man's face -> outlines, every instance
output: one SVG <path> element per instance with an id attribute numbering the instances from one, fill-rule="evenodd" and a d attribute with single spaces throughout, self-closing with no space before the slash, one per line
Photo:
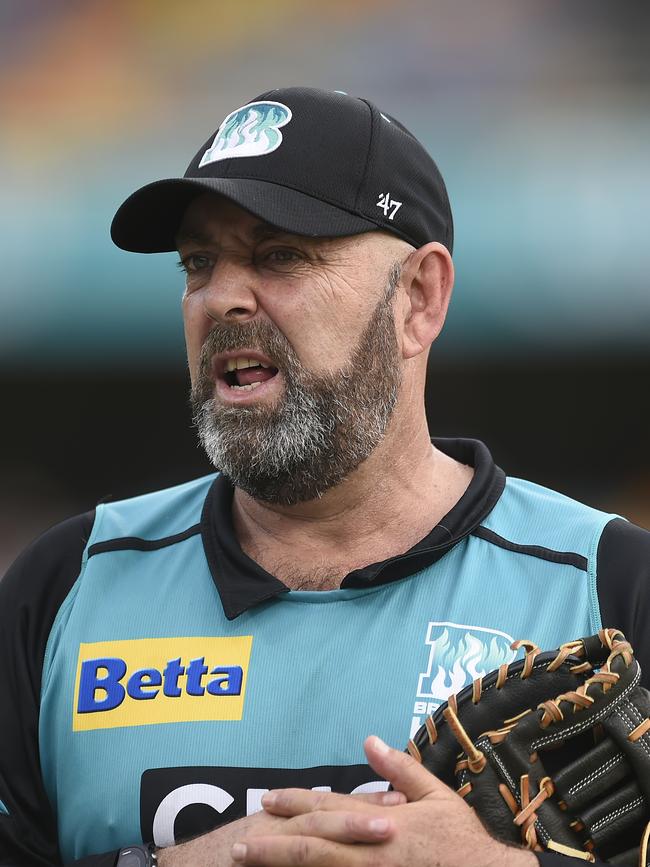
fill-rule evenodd
<path id="1" fill-rule="evenodd" d="M 365 460 L 382 439 L 397 399 L 401 378 L 401 359 L 397 345 L 392 301 L 399 274 L 394 265 L 398 245 L 380 232 L 340 239 L 311 239 L 278 231 L 242 209 L 210 193 L 197 199 L 188 209 L 179 232 L 179 254 L 188 278 L 183 306 L 192 388 L 192 403 L 201 441 L 213 464 L 256 499 L 289 505 L 315 498 L 337 484 Z"/>

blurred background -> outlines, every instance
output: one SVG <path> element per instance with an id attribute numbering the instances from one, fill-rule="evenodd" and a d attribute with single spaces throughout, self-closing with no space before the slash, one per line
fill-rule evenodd
<path id="1" fill-rule="evenodd" d="M 427 405 L 433 434 L 482 437 L 507 473 L 526 477 L 650 527 L 649 379 L 650 375 L 650 165 L 650 5 L 589 0 L 490 0 L 352 0 L 305 3 L 297 0 L 187 0 L 4 0 L 0 5 L 0 236 L 4 245 L 0 287 L 0 379 L 3 407 L 0 502 L 0 567 L 6 566 L 25 543 L 54 522 L 110 497 L 119 498 L 173 484 L 210 471 L 191 430 L 179 303 L 183 284 L 172 254 L 145 256 L 114 249 L 107 231 L 116 206 L 137 187 L 153 179 L 178 175 L 227 113 L 271 87 L 304 84 L 366 96 L 407 125 L 428 146 L 447 182 L 455 218 L 457 283 L 446 330 L 432 350 Z"/>

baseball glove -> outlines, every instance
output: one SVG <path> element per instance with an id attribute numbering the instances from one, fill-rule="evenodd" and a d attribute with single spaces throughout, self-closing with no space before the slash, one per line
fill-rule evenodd
<path id="1" fill-rule="evenodd" d="M 596 635 L 567 643 L 553 652 L 543 652 L 530 641 L 514 641 L 512 650 L 524 649 L 525 657 L 479 678 L 435 711 L 407 745 L 410 754 L 462 796 L 475 809 L 492 835 L 506 842 L 518 843 L 535 850 L 547 849 L 593 862 L 596 857 L 616 864 L 650 866 L 648 839 L 650 835 L 650 693 L 640 685 L 640 668 L 624 635 L 616 629 L 603 629 Z"/>

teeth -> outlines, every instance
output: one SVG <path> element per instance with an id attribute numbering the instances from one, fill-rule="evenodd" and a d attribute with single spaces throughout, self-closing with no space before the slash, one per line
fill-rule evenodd
<path id="1" fill-rule="evenodd" d="M 251 359 L 239 357 L 237 358 L 229 358 L 226 363 L 226 372 L 232 372 L 238 369 L 242 369 L 259 366 L 269 369 L 270 365 Z"/>
<path id="2" fill-rule="evenodd" d="M 250 391 L 258 387 L 263 383 L 259 382 L 254 382 L 249 384 L 243 385 L 234 385 L 230 386 L 231 389 L 242 390 L 246 390 Z"/>

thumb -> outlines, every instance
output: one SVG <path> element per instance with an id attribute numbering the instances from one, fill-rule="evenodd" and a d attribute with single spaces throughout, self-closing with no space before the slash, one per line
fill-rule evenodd
<path id="1" fill-rule="evenodd" d="M 409 802 L 418 801 L 432 794 L 440 793 L 442 789 L 448 789 L 445 785 L 407 753 L 392 749 L 377 736 L 371 735 L 364 743 L 364 747 L 370 766 L 381 776 L 390 782 L 395 790 L 404 794 Z"/>

